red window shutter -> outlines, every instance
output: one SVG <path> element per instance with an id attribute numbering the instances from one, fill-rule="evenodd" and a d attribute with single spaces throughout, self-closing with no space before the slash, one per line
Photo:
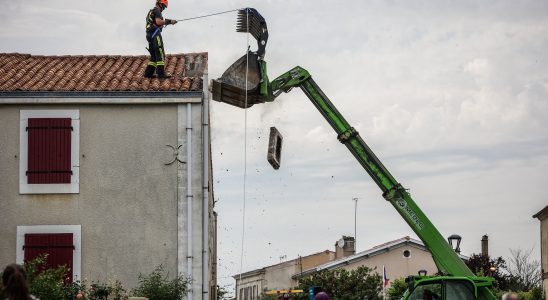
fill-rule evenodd
<path id="1" fill-rule="evenodd" d="M 73 274 L 73 253 L 74 249 L 73 242 L 73 233 L 56 233 L 54 234 L 25 234 L 24 255 L 24 261 L 30 261 L 42 254 L 48 254 L 46 265 L 47 268 L 54 268 L 65 265 L 68 269 L 67 276 L 69 280 L 66 282 L 72 282 Z"/>
<path id="2" fill-rule="evenodd" d="M 32 184 L 70 183 L 72 171 L 71 164 L 71 134 L 72 130 L 70 118 L 29 118 L 27 127 L 28 137 L 28 158 L 27 183 Z"/>

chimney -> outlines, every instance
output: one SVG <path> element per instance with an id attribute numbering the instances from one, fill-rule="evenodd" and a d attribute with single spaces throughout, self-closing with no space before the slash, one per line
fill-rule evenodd
<path id="1" fill-rule="evenodd" d="M 342 236 L 342 238 L 338 240 L 335 244 L 335 259 L 338 259 L 346 257 L 355 254 L 355 239 L 354 237 L 346 236 Z"/>
<path id="2" fill-rule="evenodd" d="M 481 252 L 483 256 L 488 256 L 488 235 L 483 235 L 481 241 Z"/>

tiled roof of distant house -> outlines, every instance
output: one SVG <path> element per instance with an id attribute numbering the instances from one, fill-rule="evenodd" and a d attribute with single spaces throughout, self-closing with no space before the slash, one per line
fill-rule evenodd
<path id="1" fill-rule="evenodd" d="M 356 261 L 369 258 L 370 257 L 387 252 L 387 251 L 407 245 L 427 251 L 429 250 L 422 241 L 411 238 L 408 236 L 406 236 L 401 238 L 384 243 L 373 247 L 367 250 L 345 257 L 332 261 L 326 263 L 300 273 L 292 275 L 292 278 L 298 278 L 318 271 L 325 270 L 332 270 Z M 470 258 L 464 255 L 458 254 L 460 258 L 466 260 Z"/>
<path id="2" fill-rule="evenodd" d="M 202 91 L 202 77 L 207 67 L 208 58 L 207 53 L 175 54 L 166 56 L 166 70 L 174 76 L 169 79 L 147 79 L 142 76 L 148 60 L 148 56 L 97 55 L 89 56 L 47 56 L 11 53 L 0 53 L 0 92 L 121 92 L 125 91 L 140 92 L 153 92 L 157 91 L 172 92 Z"/>

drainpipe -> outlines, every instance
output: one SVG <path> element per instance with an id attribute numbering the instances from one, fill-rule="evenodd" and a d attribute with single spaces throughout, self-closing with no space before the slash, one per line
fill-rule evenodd
<path id="1" fill-rule="evenodd" d="M 209 300 L 209 263 L 208 265 L 209 257 L 209 102 L 208 79 L 207 71 L 203 76 L 203 105 L 202 126 L 203 144 L 202 148 L 203 154 L 203 180 L 202 193 L 203 197 L 202 202 L 202 250 L 202 300 Z"/>
<path id="2" fill-rule="evenodd" d="M 193 266 L 193 231 L 192 227 L 193 215 L 193 208 L 192 177 L 192 108 L 191 103 L 187 103 L 187 123 L 186 127 L 187 141 L 187 192 L 186 196 L 187 204 L 187 229 L 188 233 L 187 238 L 187 276 L 190 278 L 191 286 L 188 291 L 187 296 L 187 300 L 193 300 L 193 295 L 192 282 L 193 278 L 192 274 Z"/>

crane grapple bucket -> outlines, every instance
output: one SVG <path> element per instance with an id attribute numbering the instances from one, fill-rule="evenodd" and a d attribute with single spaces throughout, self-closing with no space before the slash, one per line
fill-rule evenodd
<path id="1" fill-rule="evenodd" d="M 248 108 L 257 103 L 261 103 L 265 102 L 262 98 L 259 91 L 259 87 L 261 80 L 261 72 L 259 64 L 257 60 L 257 54 L 249 52 L 248 55 L 244 55 L 234 63 L 224 72 L 220 78 L 212 80 L 211 85 L 212 98 L 217 101 L 229 104 L 242 108 Z M 247 56 L 250 60 L 246 63 Z M 247 87 L 246 84 L 246 77 L 247 79 Z M 246 94 L 247 96 L 247 104 L 246 101 Z"/>
<path id="2" fill-rule="evenodd" d="M 268 32 L 265 20 L 258 11 L 252 8 L 246 8 L 238 11 L 237 24 L 236 32 L 250 33 L 257 41 L 258 49 L 255 53 L 250 51 L 235 62 L 222 74 L 221 78 L 212 80 L 210 87 L 213 100 L 233 105 L 242 108 L 248 108 L 257 103 L 263 103 L 268 100 L 268 78 L 266 74 L 266 64 L 263 60 L 268 36 Z"/>

